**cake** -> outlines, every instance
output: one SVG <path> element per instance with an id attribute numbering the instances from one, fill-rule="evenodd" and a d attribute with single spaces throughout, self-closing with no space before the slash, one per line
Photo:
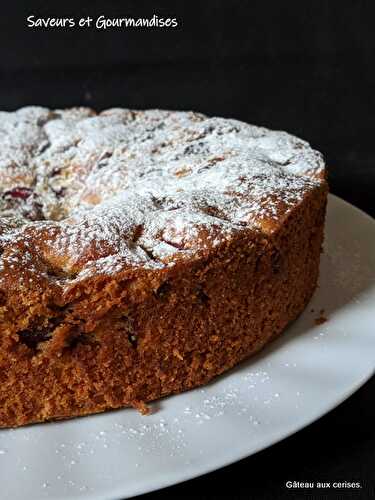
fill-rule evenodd
<path id="1" fill-rule="evenodd" d="M 97 114 L 88 107 L 54 111 L 39 107 L 27 107 L 14 112 L 0 112 L 0 424 L 1 428 L 82 415 L 128 406 L 147 412 L 149 401 L 205 384 L 262 348 L 302 312 L 316 288 L 323 235 L 327 190 L 324 160 L 309 144 L 287 133 L 250 125 L 233 119 L 211 118 L 198 113 L 152 110 L 111 109 Z"/>

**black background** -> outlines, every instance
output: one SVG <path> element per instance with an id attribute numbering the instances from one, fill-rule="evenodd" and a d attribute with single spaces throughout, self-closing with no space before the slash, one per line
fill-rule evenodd
<path id="1" fill-rule="evenodd" d="M 115 106 L 139 108 L 157 107 L 175 109 L 192 109 L 214 115 L 232 117 L 271 128 L 283 129 L 302 137 L 324 153 L 329 166 L 331 191 L 374 215 L 375 169 L 374 121 L 375 112 L 374 21 L 372 2 L 356 1 L 261 1 L 205 1 L 198 2 L 92 1 L 86 6 L 80 4 L 15 1 L 2 6 L 0 17 L 0 109 L 12 110 L 29 103 L 57 107 L 88 105 L 98 109 Z M 196 498 L 200 499 L 231 498 L 235 499 L 326 498 L 316 492 L 286 491 L 285 480 L 314 481 L 361 480 L 362 490 L 337 493 L 328 492 L 326 497 L 374 498 L 375 431 L 374 378 L 358 392 L 334 411 L 311 426 L 270 449 L 209 475 L 144 497 L 148 499 Z M 27 28 L 26 17 L 32 14 L 38 17 L 96 17 L 102 14 L 108 17 L 176 17 L 179 24 L 177 28 L 114 28 L 106 30 L 91 28 Z"/>

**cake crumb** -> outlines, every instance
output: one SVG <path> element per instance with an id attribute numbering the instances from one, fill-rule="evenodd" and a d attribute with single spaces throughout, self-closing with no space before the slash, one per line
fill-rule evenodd
<path id="1" fill-rule="evenodd" d="M 322 309 L 319 311 L 319 315 L 314 321 L 315 325 L 318 326 L 322 324 L 323 324 L 328 321 L 328 319 L 325 315 L 325 311 L 326 310 Z"/>

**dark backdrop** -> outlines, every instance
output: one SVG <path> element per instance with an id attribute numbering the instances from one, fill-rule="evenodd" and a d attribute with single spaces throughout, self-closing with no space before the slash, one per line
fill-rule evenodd
<path id="1" fill-rule="evenodd" d="M 35 103 L 57 107 L 87 104 L 99 109 L 116 105 L 139 108 L 156 107 L 199 110 L 206 113 L 233 117 L 254 123 L 287 130 L 308 140 L 326 155 L 331 171 L 331 189 L 371 212 L 374 208 L 363 199 L 368 191 L 367 177 L 373 171 L 374 157 L 373 141 L 375 76 L 372 2 L 356 1 L 269 1 L 221 0 L 180 2 L 174 1 L 91 1 L 89 7 L 82 7 L 82 2 L 55 2 L 15 0 L 11 5 L 3 3 L 0 18 L 0 108 L 13 109 L 26 104 Z M 27 28 L 26 17 L 30 15 L 49 17 L 118 16 L 150 17 L 155 13 L 162 17 L 177 17 L 179 27 L 167 29 L 119 29 L 97 30 L 93 28 L 45 29 Z M 352 176 L 352 182 L 347 186 L 346 177 Z"/>
<path id="2" fill-rule="evenodd" d="M 11 110 L 27 104 L 36 104 L 60 107 L 75 105 L 88 105 L 98 109 L 114 106 L 141 108 L 154 107 L 198 110 L 209 114 L 227 116 L 274 128 L 284 129 L 302 137 L 324 153 L 330 168 L 330 182 L 332 191 L 359 206 L 374 216 L 375 156 L 373 135 L 375 77 L 372 2 L 356 1 L 217 1 L 158 1 L 92 1 L 85 7 L 80 4 L 15 1 L 2 6 L 0 18 L 0 108 Z M 374 416 L 374 379 L 355 395 L 328 416 L 280 444 L 240 463 L 210 475 L 150 496 L 160 499 L 180 497 L 210 499 L 221 497 L 240 498 L 290 498 L 294 495 L 283 488 L 284 480 L 363 480 L 363 492 L 348 492 L 347 498 L 367 498 L 373 491 L 375 449 Z M 177 28 L 161 29 L 35 29 L 27 28 L 26 17 L 33 14 L 37 17 L 96 17 L 103 14 L 107 17 L 151 17 L 154 13 L 162 17 L 176 17 L 179 24 Z"/>

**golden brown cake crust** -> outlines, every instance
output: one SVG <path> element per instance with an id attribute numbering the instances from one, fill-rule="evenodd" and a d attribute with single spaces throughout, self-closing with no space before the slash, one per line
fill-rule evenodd
<path id="1" fill-rule="evenodd" d="M 86 108 L 53 111 L 34 107 L 0 115 L 0 426 L 14 426 L 50 419 L 71 417 L 129 405 L 144 409 L 144 402 L 202 385 L 261 348 L 302 311 L 316 287 L 323 233 L 327 188 L 323 158 L 303 141 L 285 133 L 272 131 L 229 119 L 208 118 L 201 114 L 152 110 L 148 111 L 108 110 L 98 115 Z"/>

